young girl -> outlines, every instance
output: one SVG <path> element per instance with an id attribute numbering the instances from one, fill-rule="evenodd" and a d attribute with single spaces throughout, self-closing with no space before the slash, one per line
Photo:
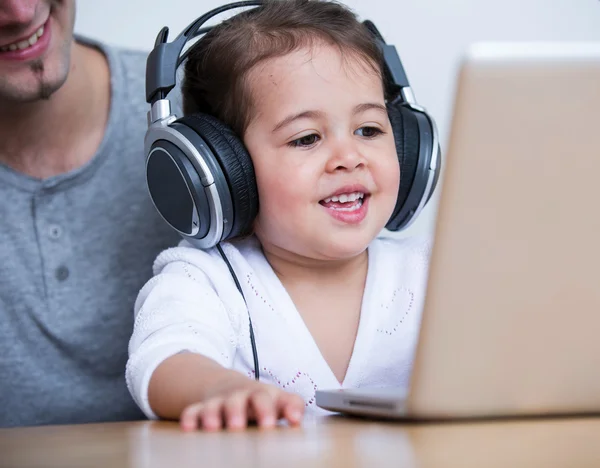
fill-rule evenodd
<path id="1" fill-rule="evenodd" d="M 380 52 L 364 27 L 343 5 L 311 0 L 280 0 L 239 15 L 217 26 L 195 45 L 186 65 L 183 92 L 185 113 L 206 112 L 226 123 L 242 138 L 254 163 L 260 204 L 252 235 L 220 244 L 242 287 L 242 296 L 217 248 L 202 251 L 185 242 L 160 254 L 154 264 L 155 276 L 142 288 L 135 305 L 135 323 L 126 375 L 131 395 L 149 418 L 180 419 L 183 429 L 243 429 L 251 419 L 263 428 L 273 426 L 280 417 L 297 425 L 305 413 L 327 413 L 315 406 L 316 389 L 402 386 L 408 383 L 420 320 L 428 262 L 428 245 L 420 241 L 378 238 L 393 212 L 399 188 L 399 164 L 384 95 Z M 260 382 L 254 380 L 254 365 L 249 329 L 251 317 L 260 360 Z"/>

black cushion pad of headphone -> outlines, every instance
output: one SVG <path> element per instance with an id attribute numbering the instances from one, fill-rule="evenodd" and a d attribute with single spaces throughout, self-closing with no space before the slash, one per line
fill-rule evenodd
<path id="1" fill-rule="evenodd" d="M 205 141 L 212 151 L 222 169 L 229 186 L 234 210 L 234 218 L 233 227 L 228 237 L 234 237 L 244 234 L 249 230 L 258 210 L 258 196 L 254 171 L 251 158 L 243 143 L 233 131 L 232 129 L 214 117 L 206 114 L 199 113 L 183 117 L 180 122 L 190 127 Z"/>
<path id="2" fill-rule="evenodd" d="M 388 114 L 392 126 L 392 130 L 396 145 L 397 154 L 400 165 L 400 181 L 397 201 L 391 219 L 395 218 L 401 210 L 407 199 L 415 178 L 418 163 L 420 147 L 420 136 L 417 118 L 410 109 L 400 105 L 388 104 Z"/>

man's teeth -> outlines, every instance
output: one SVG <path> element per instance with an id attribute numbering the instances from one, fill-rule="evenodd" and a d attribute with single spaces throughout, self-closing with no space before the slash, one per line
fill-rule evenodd
<path id="1" fill-rule="evenodd" d="M 324 203 L 335 202 L 339 202 L 344 203 L 349 202 L 353 202 L 364 197 L 364 193 L 360 192 L 353 192 L 355 193 L 343 194 L 324 199 Z"/>
<path id="2" fill-rule="evenodd" d="M 29 47 L 34 45 L 44 33 L 44 26 L 41 26 L 32 36 L 25 40 L 19 41 L 19 42 L 0 47 L 0 52 L 14 51 L 19 50 L 23 50 Z"/>

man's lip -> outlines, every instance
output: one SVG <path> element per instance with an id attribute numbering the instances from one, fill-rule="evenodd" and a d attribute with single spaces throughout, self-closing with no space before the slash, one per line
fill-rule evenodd
<path id="1" fill-rule="evenodd" d="M 347 185 L 340 188 L 334 192 L 321 199 L 323 200 L 344 194 L 359 192 L 363 193 L 366 195 L 370 195 L 370 193 L 363 185 L 359 184 L 354 184 L 350 185 Z"/>
<path id="2" fill-rule="evenodd" d="M 48 20 L 48 17 L 44 22 L 40 24 L 36 27 L 32 29 L 29 33 L 25 34 L 19 38 L 11 40 L 7 42 L 0 44 L 0 47 L 4 47 L 8 46 L 12 44 L 17 44 L 17 43 L 22 41 L 27 40 L 42 27 L 45 27 Z"/>

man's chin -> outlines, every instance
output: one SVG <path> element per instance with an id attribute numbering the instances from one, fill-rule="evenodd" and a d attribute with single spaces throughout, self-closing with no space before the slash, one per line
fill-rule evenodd
<path id="1" fill-rule="evenodd" d="M 63 82 L 56 84 L 57 83 L 41 82 L 38 89 L 37 94 L 31 102 L 40 101 L 46 101 L 50 100 L 51 96 L 56 92 L 62 87 Z"/>
<path id="2" fill-rule="evenodd" d="M 46 101 L 64 85 L 67 80 L 71 64 L 70 47 L 65 47 L 61 52 L 49 53 L 46 57 L 16 66 L 3 67 L 0 62 L 0 101 L 14 105 L 34 103 L 38 101 Z"/>
<path id="3" fill-rule="evenodd" d="M 66 78 L 53 80 L 45 77 L 34 80 L 28 80 L 30 83 L 23 81 L 17 86 L 3 86 L 0 80 L 0 102 L 16 105 L 21 104 L 32 104 L 41 101 L 47 101 L 64 85 Z"/>
<path id="4" fill-rule="evenodd" d="M 51 97 L 59 88 L 48 85 L 43 83 L 36 89 L 24 90 L 20 90 L 16 93 L 5 94 L 0 91 L 0 102 L 3 102 L 9 106 L 11 105 L 28 104 L 33 104 L 37 102 L 46 101 L 50 100 Z"/>

